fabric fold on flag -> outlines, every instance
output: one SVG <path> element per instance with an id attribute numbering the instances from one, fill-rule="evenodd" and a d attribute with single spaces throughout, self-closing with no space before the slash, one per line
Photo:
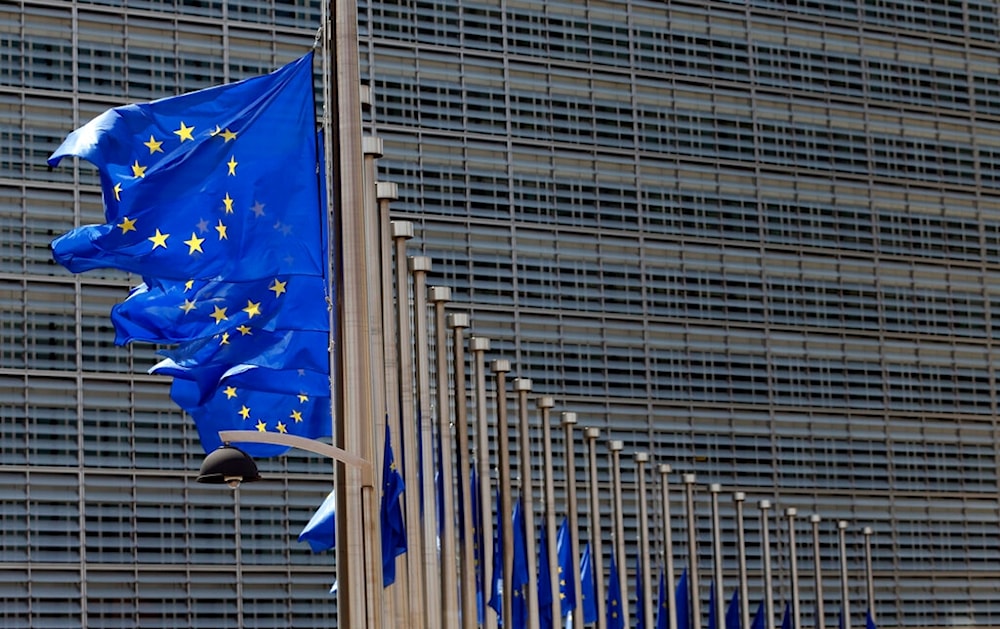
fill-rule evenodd
<path id="1" fill-rule="evenodd" d="M 387 420 L 385 432 L 382 478 L 382 491 L 380 508 L 381 546 L 383 569 L 383 586 L 387 587 L 396 581 L 396 557 L 407 551 L 407 538 L 400 498 L 404 491 L 404 483 L 395 461 L 391 441 L 389 425 Z"/>
<path id="2" fill-rule="evenodd" d="M 552 629 L 554 618 L 553 610 L 552 589 L 552 577 L 548 559 L 549 555 L 549 541 L 544 521 L 539 528 L 539 537 L 538 550 L 539 564 L 537 585 L 540 626 L 546 629 Z"/>
<path id="3" fill-rule="evenodd" d="M 690 629 L 691 623 L 689 608 L 689 598 L 687 568 L 685 568 L 676 586 L 675 597 L 676 620 L 678 629 Z"/>
<path id="4" fill-rule="evenodd" d="M 608 629 L 624 629 L 625 623 L 625 619 L 622 611 L 620 579 L 615 559 L 615 553 L 612 552 L 610 557 L 609 578 L 609 582 L 607 595 L 606 616 L 606 625 Z"/>
<path id="5" fill-rule="evenodd" d="M 588 542 L 584 549 L 580 564 L 582 611 L 585 624 L 597 622 L 598 617 L 596 599 L 596 587 L 592 561 L 590 543 Z"/>
<path id="6" fill-rule="evenodd" d="M 741 629 L 741 616 L 739 590 L 738 589 L 733 592 L 726 611 L 725 629 Z"/>
<path id="7" fill-rule="evenodd" d="M 529 614 L 528 602 L 526 598 L 529 581 L 530 559 L 527 555 L 522 499 L 519 495 L 514 506 L 512 521 L 513 537 L 513 563 L 512 582 L 510 587 L 512 599 L 512 618 L 510 624 L 505 626 L 514 629 L 521 629 L 527 627 Z"/>
<path id="8" fill-rule="evenodd" d="M 336 493 L 332 490 L 324 500 L 298 536 L 298 542 L 306 542 L 315 554 L 335 547 L 336 539 L 335 513 L 336 509 Z"/>
<path id="9" fill-rule="evenodd" d="M 574 572 L 577 568 L 575 560 L 572 555 L 572 542 L 570 536 L 568 518 L 564 517 L 557 531 L 557 539 L 558 573 L 560 597 L 560 616 L 566 618 L 576 607 L 576 598 Z"/>

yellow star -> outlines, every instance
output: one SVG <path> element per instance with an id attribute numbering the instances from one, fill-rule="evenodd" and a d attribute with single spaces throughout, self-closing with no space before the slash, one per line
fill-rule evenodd
<path id="1" fill-rule="evenodd" d="M 189 246 L 189 255 L 197 251 L 198 252 L 204 253 L 201 245 L 205 239 L 203 238 L 198 238 L 195 233 L 192 233 L 191 239 L 183 242 Z"/>
<path id="2" fill-rule="evenodd" d="M 210 317 L 216 320 L 215 321 L 217 325 L 223 321 L 228 320 L 226 313 L 227 308 L 224 307 L 214 306 L 214 310 Z"/>
<path id="3" fill-rule="evenodd" d="M 227 399 L 231 399 L 237 396 L 237 389 L 232 386 L 227 386 L 224 390 L 224 394 L 226 395 Z"/>
<path id="4" fill-rule="evenodd" d="M 139 178 L 143 178 L 147 167 L 139 164 L 137 159 L 131 167 L 134 177 Z"/>
<path id="5" fill-rule="evenodd" d="M 190 279 L 185 282 L 184 287 L 185 285 L 185 292 L 190 290 L 193 288 L 193 284 L 194 280 Z"/>
<path id="6" fill-rule="evenodd" d="M 228 332 L 224 332 L 221 337 L 220 341 L 220 345 L 225 345 L 229 344 L 229 338 L 230 336 Z"/>
<path id="7" fill-rule="evenodd" d="M 244 420 L 245 420 L 249 419 L 251 412 L 249 408 L 247 406 L 243 405 L 238 413 L 242 416 Z"/>
<path id="8" fill-rule="evenodd" d="M 220 125 L 216 125 L 215 129 L 211 131 L 210 132 L 210 137 L 214 137 L 218 135 L 222 132 Z"/>
<path id="9" fill-rule="evenodd" d="M 286 290 L 287 281 L 283 282 L 279 281 L 278 279 L 274 279 L 269 289 L 275 293 L 276 298 L 280 297 Z"/>
<path id="10" fill-rule="evenodd" d="M 171 235 L 167 234 L 162 234 L 158 228 L 157 228 L 154 236 L 148 238 L 153 244 L 153 250 L 159 247 L 167 248 L 166 240 Z"/>
<path id="11" fill-rule="evenodd" d="M 150 135 L 149 141 L 142 144 L 149 148 L 150 154 L 157 152 L 163 152 L 161 148 L 162 142 L 160 141 L 156 141 L 153 135 Z"/>
<path id="12" fill-rule="evenodd" d="M 135 225 L 136 219 L 130 219 L 126 216 L 127 217 L 123 217 L 123 221 L 116 226 L 121 229 L 123 234 L 124 234 L 130 231 L 136 231 Z"/>
<path id="13" fill-rule="evenodd" d="M 179 308 L 186 314 L 193 310 L 196 306 L 194 301 L 185 299 L 183 303 Z"/>
<path id="14" fill-rule="evenodd" d="M 192 140 L 193 142 L 193 137 L 192 133 L 194 129 L 194 126 L 189 127 L 185 125 L 181 120 L 179 129 L 174 131 L 173 133 L 179 136 L 181 142 L 188 140 Z"/>
<path id="15" fill-rule="evenodd" d="M 302 416 L 301 412 L 297 410 L 293 410 L 289 417 L 289 418 L 294 420 L 295 423 L 299 423 L 302 422 Z"/>
<path id="16" fill-rule="evenodd" d="M 261 314 L 260 309 L 260 302 L 255 303 L 249 300 L 248 299 L 248 304 L 242 311 L 248 313 L 248 319 L 252 319 L 253 317 Z"/>
<path id="17" fill-rule="evenodd" d="M 276 428 L 279 433 L 285 434 L 287 433 L 287 429 L 284 423 L 280 422 L 277 422 Z"/>
<path id="18" fill-rule="evenodd" d="M 115 184 L 113 190 L 115 194 L 115 199 L 116 201 L 120 201 L 120 194 L 122 190 L 122 187 L 120 182 Z"/>
<path id="19" fill-rule="evenodd" d="M 234 201 L 227 192 L 225 197 L 223 200 L 225 211 L 228 214 L 233 213 L 233 203 Z"/>
<path id="20" fill-rule="evenodd" d="M 237 135 L 236 133 L 231 131 L 227 128 L 221 133 L 224 138 L 224 141 L 227 142 L 236 139 Z"/>
<path id="21" fill-rule="evenodd" d="M 230 162 L 227 162 L 228 170 L 228 175 L 233 176 L 237 175 L 235 171 L 238 164 L 236 161 L 234 156 L 231 156 Z"/>
<path id="22" fill-rule="evenodd" d="M 215 228 L 219 235 L 219 240 L 228 239 L 227 234 L 227 226 L 222 223 L 221 218 Z"/>
<path id="23" fill-rule="evenodd" d="M 256 427 L 259 432 L 266 432 L 266 425 L 263 421 L 259 420 L 256 426 Z"/>
<path id="24" fill-rule="evenodd" d="M 242 335 L 248 335 L 252 333 L 252 329 L 244 324 L 242 324 L 236 328 L 241 334 Z"/>
<path id="25" fill-rule="evenodd" d="M 307 394 L 301 393 L 299 395 L 298 393 L 299 402 L 302 403 L 308 402 L 309 398 Z"/>

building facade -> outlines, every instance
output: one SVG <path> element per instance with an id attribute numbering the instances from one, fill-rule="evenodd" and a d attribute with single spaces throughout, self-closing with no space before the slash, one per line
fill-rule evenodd
<path id="1" fill-rule="evenodd" d="M 992 313 L 1000 270 L 1000 9 L 990 0 L 645 1 L 641 0 L 360 0 L 362 79 L 373 90 L 367 128 L 385 141 L 379 179 L 400 185 L 392 214 L 415 224 L 412 252 L 433 258 L 432 284 L 451 286 L 455 309 L 470 313 L 473 333 L 492 339 L 491 356 L 511 359 L 516 374 L 608 437 L 706 483 L 722 484 L 727 595 L 737 580 L 731 491 L 747 492 L 752 601 L 762 596 L 757 499 L 823 516 L 820 539 L 828 627 L 835 625 L 840 606 L 836 520 L 847 520 L 852 625 L 861 624 L 867 603 L 861 529 L 871 527 L 874 614 L 880 627 L 1000 626 L 997 383 L 1000 350 L 993 341 Z M 193 482 L 203 454 L 193 426 L 168 399 L 168 381 L 145 374 L 157 358 L 153 346 L 116 347 L 108 313 L 134 281 L 114 271 L 72 276 L 51 262 L 50 239 L 81 223 L 102 222 L 98 180 L 88 166 L 49 169 L 44 161 L 68 132 L 111 106 L 167 96 L 267 72 L 307 51 L 321 22 L 319 0 L 15 1 L 0 4 L 0 505 L 0 627 L 47 627 L 330 626 L 337 615 L 332 555 L 313 555 L 294 538 L 330 488 L 330 464 L 302 455 L 259 462 L 265 481 L 234 496 Z M 773 524 L 776 597 L 790 596 L 787 534 L 779 517 Z M 626 540 L 633 554 L 638 526 L 635 468 L 625 465 Z M 710 564 L 707 491 L 696 500 L 705 598 Z M 815 627 L 813 587 L 803 579 L 802 625 Z M 803 576 L 815 570 L 802 531 L 798 556 Z M 673 539 L 684 540 L 685 523 L 677 515 Z M 688 562 L 688 548 L 678 543 L 677 561 Z"/>

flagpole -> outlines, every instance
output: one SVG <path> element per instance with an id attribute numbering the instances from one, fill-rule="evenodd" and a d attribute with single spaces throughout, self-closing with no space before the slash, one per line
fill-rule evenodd
<path id="1" fill-rule="evenodd" d="M 771 504 L 770 500 L 759 500 L 759 505 L 761 525 L 761 540 L 764 569 L 764 585 L 765 593 L 764 608 L 766 624 L 766 629 L 775 629 L 774 622 L 773 593 L 773 586 L 770 543 L 769 538 L 769 521 L 768 512 L 771 508 Z"/>
<path id="2" fill-rule="evenodd" d="M 789 556 L 791 580 L 791 585 L 792 629 L 800 629 L 801 625 L 800 610 L 800 590 L 799 585 L 795 523 L 795 519 L 797 515 L 797 509 L 794 507 L 788 507 L 785 511 L 788 523 L 789 549 Z"/>
<path id="3" fill-rule="evenodd" d="M 511 383 L 518 396 L 519 426 L 519 465 L 521 477 L 521 493 L 523 500 L 523 519 L 525 531 L 525 551 L 529 560 L 529 565 L 533 567 L 537 556 L 536 526 L 534 516 L 534 484 L 532 472 L 528 406 L 527 395 L 532 389 L 532 381 L 527 378 L 517 378 Z M 539 619 L 537 581 L 537 571 L 531 567 L 528 571 L 527 599 L 528 613 L 528 629 L 539 629 Z"/>
<path id="4" fill-rule="evenodd" d="M 333 74 L 331 108 L 338 115 L 329 142 L 338 149 L 332 152 L 334 172 L 332 200 L 341 220 L 337 232 L 343 274 L 338 293 L 340 352 L 339 412 L 334 413 L 336 445 L 371 462 L 375 460 L 371 406 L 373 395 L 368 344 L 370 298 L 366 279 L 370 256 L 363 246 L 366 231 L 363 213 L 364 175 L 361 140 L 362 124 L 360 97 L 360 63 L 358 45 L 357 3 L 353 0 L 335 0 L 332 4 L 332 30 L 328 14 L 325 32 L 329 39 L 328 52 L 332 59 Z M 374 599 L 382 584 L 376 573 L 382 563 L 366 552 L 372 549 L 371 532 L 377 537 L 377 504 L 373 474 L 340 463 L 335 476 L 338 494 L 342 499 L 337 510 L 337 570 L 339 587 L 338 624 L 353 627 L 381 627 L 380 607 Z"/>
<path id="5" fill-rule="evenodd" d="M 664 554 L 668 596 L 666 598 L 674 604 L 669 604 L 668 615 L 668 629 L 678 629 L 674 598 L 672 595 L 675 587 L 675 570 L 673 553 L 672 526 L 672 521 L 670 503 L 669 476 L 672 467 L 668 464 L 660 464 L 659 469 L 661 484 L 661 502 L 664 538 Z"/>
<path id="6" fill-rule="evenodd" d="M 561 619 L 560 589 L 558 576 L 559 572 L 556 517 L 556 502 L 554 484 L 553 458 L 551 440 L 551 422 L 550 411 L 554 404 L 554 399 L 550 396 L 541 396 L 535 401 L 541 416 L 544 473 L 544 506 L 547 547 L 547 556 L 539 560 L 548 562 L 552 605 L 552 611 L 551 616 L 555 624 L 559 624 Z"/>
<path id="7" fill-rule="evenodd" d="M 420 460 L 420 485 L 424 503 L 421 515 L 423 522 L 423 578 L 425 593 L 425 616 L 427 629 L 435 629 L 442 626 L 440 575 L 437 538 L 437 513 L 434 500 L 436 489 L 434 479 L 435 467 L 433 441 L 433 425 L 430 407 L 429 360 L 426 277 L 431 268 L 431 259 L 423 256 L 410 257 L 410 269 L 413 276 L 415 373 L 417 396 Z"/>
<path id="8" fill-rule="evenodd" d="M 581 558 L 579 545 L 578 504 L 575 457 L 575 447 L 573 431 L 574 427 L 577 422 L 577 416 L 575 412 L 563 412 L 561 416 L 561 424 L 564 430 L 564 440 L 566 464 L 568 513 L 573 568 L 572 575 L 574 589 L 576 600 L 576 609 L 572 612 L 573 629 L 583 629 L 582 591 L 580 571 L 578 567 Z"/>
<path id="9" fill-rule="evenodd" d="M 614 510 L 615 530 L 613 554 L 616 558 L 616 562 L 619 575 L 621 598 L 620 604 L 624 627 L 627 629 L 629 622 L 627 582 L 628 584 L 625 554 L 625 547 L 620 454 L 624 444 L 622 440 L 610 440 L 608 445 L 611 461 L 613 506 Z M 639 531 L 640 539 L 646 539 L 646 525 L 640 511 L 640 522 Z M 643 558 L 648 556 L 648 548 L 642 554 Z M 640 506 L 643 501 L 643 496 L 640 491 Z M 641 614 L 643 610 L 636 610 Z"/>
<path id="10" fill-rule="evenodd" d="M 741 629 L 750 629 L 748 579 L 747 571 L 746 548 L 744 517 L 744 504 L 746 496 L 744 492 L 734 492 L 733 500 L 735 504 L 738 547 L 739 585 L 740 599 Z"/>
<path id="11" fill-rule="evenodd" d="M 646 477 L 646 465 L 649 460 L 649 454 L 645 452 L 636 452 L 633 456 L 637 466 L 639 503 L 641 568 L 643 583 L 643 608 L 636 611 L 642 614 L 645 620 L 643 626 L 650 629 L 655 627 L 652 610 L 652 590 L 651 583 L 652 577 L 649 562 L 651 556 L 650 547 L 650 531 L 648 515 Z M 623 599 L 626 597 L 623 588 Z"/>
<path id="12" fill-rule="evenodd" d="M 412 331 L 410 321 L 410 295 L 407 271 L 406 241 L 414 236 L 412 223 L 405 221 L 393 221 L 391 225 L 395 248 L 396 271 L 398 380 L 400 404 L 400 429 L 399 438 L 402 445 L 402 464 L 404 483 L 408 484 L 410 490 L 402 492 L 408 537 L 407 551 L 405 555 L 409 594 L 407 619 L 409 626 L 415 629 L 425 629 L 426 602 L 422 572 L 425 560 L 425 550 L 423 542 L 423 524 L 420 517 L 419 459 L 414 402 Z"/>
<path id="13" fill-rule="evenodd" d="M 850 606 L 848 576 L 846 546 L 846 529 L 849 523 L 845 520 L 839 520 L 837 523 L 839 544 L 840 566 L 841 588 L 842 606 L 841 610 L 842 618 L 842 629 L 851 629 Z"/>
<path id="14" fill-rule="evenodd" d="M 599 493 L 597 473 L 596 442 L 601 430 L 594 427 L 587 427 L 585 431 L 585 437 L 588 443 L 589 470 L 590 509 L 589 518 L 590 538 L 595 589 L 597 616 L 597 629 L 606 629 L 606 612 L 601 531 L 598 522 L 600 515 Z"/>
<path id="15" fill-rule="evenodd" d="M 723 575 L 722 544 L 718 495 L 721 491 L 721 484 L 712 482 L 709 486 L 711 502 L 712 532 L 713 546 L 713 564 L 714 580 L 716 591 L 715 602 L 716 627 L 720 629 L 725 626 L 725 592 Z"/>
<path id="16" fill-rule="evenodd" d="M 873 531 L 872 527 L 867 526 L 863 528 L 865 556 L 867 593 L 868 613 L 874 621 L 875 613 L 874 609 L 875 605 L 874 584 L 872 568 L 872 557 L 871 538 Z"/>
<path id="17" fill-rule="evenodd" d="M 435 351 L 437 384 L 436 389 L 437 399 L 438 463 L 440 478 L 443 522 L 439 524 L 439 540 L 441 551 L 441 581 L 444 621 L 442 625 L 445 629 L 457 629 L 459 625 L 459 614 L 457 574 L 458 570 L 456 546 L 454 496 L 454 468 L 452 446 L 447 357 L 446 303 L 451 300 L 450 288 L 442 286 L 429 288 L 429 296 L 435 311 Z"/>
<path id="18" fill-rule="evenodd" d="M 386 317 L 390 317 L 389 308 L 384 306 L 390 301 L 382 299 L 384 249 L 380 233 L 381 215 L 377 201 L 377 180 L 375 160 L 383 155 L 382 139 L 372 136 L 363 136 L 362 141 L 363 158 L 365 178 L 364 195 L 365 231 L 365 249 L 378 260 L 371 260 L 366 271 L 370 303 L 369 308 L 369 349 L 371 353 L 372 419 L 374 434 L 384 435 L 388 396 L 385 359 L 385 331 Z M 376 451 L 375 481 L 381 487 L 381 453 Z"/>
<path id="19" fill-rule="evenodd" d="M 498 520 L 500 528 L 499 534 L 502 541 L 503 562 L 502 571 L 502 607 L 501 622 L 508 627 L 512 624 L 512 592 L 511 588 L 513 572 L 513 532 L 512 523 L 513 507 L 509 450 L 509 430 L 507 414 L 506 381 L 506 373 L 511 370 L 510 362 L 505 359 L 497 359 L 492 362 L 491 369 L 496 377 L 496 409 L 498 442 L 499 482 L 500 503 Z"/>
<path id="20" fill-rule="evenodd" d="M 391 427 L 391 433 L 398 444 L 402 445 L 402 417 L 400 411 L 399 366 L 393 303 L 393 230 L 389 215 L 390 202 L 398 198 L 398 185 L 390 182 L 377 182 L 376 186 L 381 258 L 381 278 L 383 345 L 383 363 L 384 369 L 386 420 Z M 396 625 L 408 624 L 411 609 L 412 585 L 409 579 L 408 567 L 409 557 L 404 552 L 394 559 L 396 566 L 396 579 L 393 594 L 394 621 Z M 402 308 L 404 304 L 398 304 L 397 308 Z"/>
<path id="21" fill-rule="evenodd" d="M 696 480 L 695 474 L 688 473 L 681 476 L 685 485 L 687 515 L 687 526 L 689 561 L 689 570 L 692 629 L 701 629 L 700 587 L 699 580 L 696 519 L 694 495 L 694 487 Z"/>
<path id="22" fill-rule="evenodd" d="M 477 627 L 477 615 L 475 569 L 475 556 L 470 479 L 470 453 L 467 410 L 464 329 L 469 327 L 469 316 L 465 313 L 453 313 L 448 316 L 447 323 L 453 331 L 453 357 L 455 408 L 455 419 L 457 443 L 456 449 L 458 477 L 458 518 L 462 533 L 459 548 L 460 561 L 461 625 L 467 629 Z"/>
<path id="23" fill-rule="evenodd" d="M 474 336 L 469 339 L 470 348 L 474 356 L 474 373 L 476 393 L 476 412 L 477 428 L 476 433 L 477 479 L 479 486 L 480 513 L 479 524 L 484 547 L 479 554 L 483 565 L 481 572 L 483 596 L 487 600 L 486 587 L 492 578 L 494 569 L 492 552 L 494 532 L 493 527 L 491 476 L 486 388 L 485 352 L 490 349 L 490 340 L 485 337 Z M 497 629 L 497 617 L 484 599 L 483 605 L 484 629 Z"/>
<path id="24" fill-rule="evenodd" d="M 820 539 L 819 524 L 822 518 L 817 514 L 811 514 L 810 520 L 812 526 L 813 554 L 816 606 L 816 629 L 824 629 L 825 621 L 823 586 L 820 545 Z"/>

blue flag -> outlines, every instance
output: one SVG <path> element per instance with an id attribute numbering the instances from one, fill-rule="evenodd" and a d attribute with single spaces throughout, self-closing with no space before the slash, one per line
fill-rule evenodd
<path id="1" fill-rule="evenodd" d="M 708 624 L 708 629 L 719 629 L 718 621 L 717 606 L 716 591 L 714 579 L 710 583 L 709 597 Z"/>
<path id="2" fill-rule="evenodd" d="M 877 629 L 877 626 L 875 622 L 874 618 L 870 609 L 866 611 L 866 629 Z"/>
<path id="3" fill-rule="evenodd" d="M 792 629 L 792 622 L 790 606 L 786 600 L 781 625 L 781 629 Z"/>
<path id="4" fill-rule="evenodd" d="M 666 580 L 664 572 L 661 567 L 658 590 L 658 601 L 657 610 L 656 629 L 668 629 L 669 625 L 669 599 L 667 593 Z"/>
<path id="5" fill-rule="evenodd" d="M 614 554 L 612 551 L 610 560 L 609 579 L 609 583 L 607 595 L 606 616 L 606 625 L 608 629 L 624 629 L 625 623 L 625 617 L 622 609 L 620 580 Z"/>
<path id="6" fill-rule="evenodd" d="M 596 598 L 596 584 L 591 555 L 591 548 L 589 542 L 585 547 L 581 561 L 580 569 L 581 581 L 581 594 L 584 624 L 597 622 L 598 616 Z"/>
<path id="7" fill-rule="evenodd" d="M 559 579 L 560 602 L 561 616 L 566 618 L 576 607 L 576 598 L 574 572 L 576 568 L 576 562 L 572 555 L 572 543 L 569 528 L 568 519 L 564 516 L 557 533 L 557 548 Z"/>
<path id="8" fill-rule="evenodd" d="M 314 553 L 320 552 L 334 548 L 336 541 L 335 513 L 336 505 L 335 492 L 331 491 L 298 536 L 298 542 L 307 542 Z"/>
<path id="9" fill-rule="evenodd" d="M 117 268 L 147 277 L 179 280 L 223 278 L 227 281 L 260 280 L 283 274 L 324 275 L 326 268 L 321 242 L 323 214 L 318 211 L 320 200 L 313 89 L 312 57 L 312 52 L 271 74 L 164 99 L 110 109 L 71 133 L 47 161 L 54 167 L 66 156 L 78 156 L 97 166 L 102 184 L 106 224 L 82 226 L 52 241 L 54 259 L 74 273 L 100 268 Z"/>
<path id="10" fill-rule="evenodd" d="M 689 629 L 691 626 L 691 622 L 689 610 L 689 600 L 687 569 L 685 568 L 677 584 L 675 594 L 675 604 L 677 625 L 678 629 Z"/>
<path id="11" fill-rule="evenodd" d="M 502 527 L 501 496 L 497 487 L 495 504 L 497 505 L 494 530 L 493 551 L 493 573 L 491 583 L 491 589 L 488 604 L 496 613 L 500 619 L 503 623 L 502 613 L 503 609 L 502 598 L 504 586 L 503 582 L 504 558 Z"/>
<path id="12" fill-rule="evenodd" d="M 727 608 L 725 622 L 725 629 L 741 629 L 742 622 L 740 605 L 739 590 L 734 590 L 734 591 Z"/>
<path id="13" fill-rule="evenodd" d="M 513 537 L 513 563 L 512 582 L 510 587 L 512 599 L 512 618 L 509 625 L 505 623 L 505 627 L 512 629 L 521 629 L 527 626 L 529 613 L 529 607 L 526 599 L 529 580 L 530 561 L 526 549 L 526 534 L 523 517 L 523 507 L 520 495 L 514 505 L 514 511 L 512 519 Z"/>
<path id="14" fill-rule="evenodd" d="M 645 629 L 646 625 L 646 620 L 644 610 L 644 594 L 641 565 L 640 559 L 637 555 L 635 563 L 635 580 L 636 602 L 636 629 Z"/>
<path id="15" fill-rule="evenodd" d="M 553 619 L 559 614 L 553 614 L 552 586 L 552 577 L 548 560 L 549 546 L 547 531 L 544 522 L 539 528 L 539 566 L 537 584 L 540 626 L 545 629 L 553 629 Z"/>
<path id="16" fill-rule="evenodd" d="M 760 601 L 751 624 L 751 629 L 764 629 L 767 625 L 765 614 L 765 609 L 764 602 Z"/>
<path id="17" fill-rule="evenodd" d="M 396 572 L 396 557 L 407 551 L 407 538 L 400 498 L 404 490 L 404 482 L 396 464 L 391 443 L 389 426 L 387 421 L 385 433 L 382 478 L 382 490 L 380 510 L 380 525 L 383 572 L 383 586 L 386 587 L 395 582 Z"/>
<path id="18" fill-rule="evenodd" d="M 217 433 L 221 430 L 253 430 L 295 435 L 308 438 L 324 437 L 332 435 L 331 397 L 327 396 L 311 396 L 305 393 L 280 393 L 243 388 L 230 384 L 220 387 L 207 401 L 201 402 L 201 392 L 195 383 L 176 378 L 171 385 L 170 397 L 193 418 L 206 454 L 223 445 Z M 256 457 L 278 456 L 286 452 L 289 446 L 255 443 L 241 443 L 240 448 L 250 455 Z"/>
<path id="19" fill-rule="evenodd" d="M 472 536 L 474 559 L 474 573 L 476 592 L 477 614 L 477 624 L 483 624 L 484 620 L 485 576 L 484 572 L 485 558 L 484 552 L 483 529 L 481 521 L 482 515 L 482 506 L 480 498 L 478 478 L 475 465 L 473 465 L 470 472 L 470 493 L 472 524 L 473 529 Z"/>

